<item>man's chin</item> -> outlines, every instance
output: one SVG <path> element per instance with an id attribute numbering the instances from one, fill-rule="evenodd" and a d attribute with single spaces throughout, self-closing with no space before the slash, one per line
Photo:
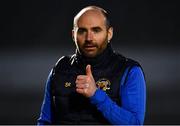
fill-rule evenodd
<path id="1" fill-rule="evenodd" d="M 85 55 L 85 57 L 92 58 L 94 58 L 98 55 L 93 55 L 87 54 L 89 55 Z"/>
<path id="2" fill-rule="evenodd" d="M 97 56 L 97 53 L 93 52 L 87 52 L 82 54 L 84 55 L 84 56 L 89 58 L 93 58 Z"/>

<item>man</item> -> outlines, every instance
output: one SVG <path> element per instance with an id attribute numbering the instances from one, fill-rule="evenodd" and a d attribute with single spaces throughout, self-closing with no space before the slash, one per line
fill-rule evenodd
<path id="1" fill-rule="evenodd" d="M 114 52 L 111 47 L 110 41 L 113 35 L 113 29 L 110 24 L 108 17 L 107 12 L 101 8 L 96 6 L 88 6 L 80 11 L 74 18 L 74 27 L 72 31 L 72 36 L 76 46 L 76 53 L 71 56 L 65 56 L 60 59 L 52 70 L 47 81 L 44 100 L 42 105 L 40 117 L 38 120 L 38 124 L 143 124 L 145 113 L 145 107 L 146 93 L 144 76 L 140 65 L 136 61 L 126 58 L 119 54 Z"/>

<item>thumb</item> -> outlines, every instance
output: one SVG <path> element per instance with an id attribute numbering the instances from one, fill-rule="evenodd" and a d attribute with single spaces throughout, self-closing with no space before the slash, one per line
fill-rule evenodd
<path id="1" fill-rule="evenodd" d="M 87 65 L 86 68 L 86 75 L 88 76 L 92 76 L 91 65 Z"/>

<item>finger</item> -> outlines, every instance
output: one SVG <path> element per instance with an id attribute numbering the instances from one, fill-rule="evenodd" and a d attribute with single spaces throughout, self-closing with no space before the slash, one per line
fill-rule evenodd
<path id="1" fill-rule="evenodd" d="M 92 76 L 91 65 L 87 65 L 86 68 L 86 75 L 88 76 Z"/>
<path id="2" fill-rule="evenodd" d="M 83 94 L 85 91 L 86 90 L 82 89 L 77 88 L 76 91 L 81 94 Z"/>
<path id="3" fill-rule="evenodd" d="M 89 84 L 85 83 L 87 84 L 84 84 L 84 87 L 87 88 L 89 87 Z"/>
<path id="4" fill-rule="evenodd" d="M 83 84 L 87 83 L 87 80 L 83 79 L 79 80 L 80 79 L 76 79 L 75 83 L 78 84 Z"/>
<path id="5" fill-rule="evenodd" d="M 76 88 L 81 89 L 87 88 L 88 87 L 87 84 L 78 84 L 77 83 Z"/>
<path id="6" fill-rule="evenodd" d="M 87 76 L 85 75 L 78 75 L 76 79 L 79 80 L 83 80 L 87 79 Z"/>
<path id="7" fill-rule="evenodd" d="M 84 84 L 76 84 L 76 88 L 85 89 L 83 88 L 88 88 L 89 86 L 90 85 L 86 83 Z"/>

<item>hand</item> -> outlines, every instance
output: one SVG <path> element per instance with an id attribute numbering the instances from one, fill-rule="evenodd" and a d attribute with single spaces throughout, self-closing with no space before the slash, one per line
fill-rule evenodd
<path id="1" fill-rule="evenodd" d="M 78 75 L 76 79 L 76 89 L 77 93 L 79 93 L 85 96 L 85 97 L 89 97 L 93 96 L 97 88 L 95 82 L 95 81 L 92 74 L 91 69 L 91 65 L 87 65 L 86 68 L 86 75 Z"/>

